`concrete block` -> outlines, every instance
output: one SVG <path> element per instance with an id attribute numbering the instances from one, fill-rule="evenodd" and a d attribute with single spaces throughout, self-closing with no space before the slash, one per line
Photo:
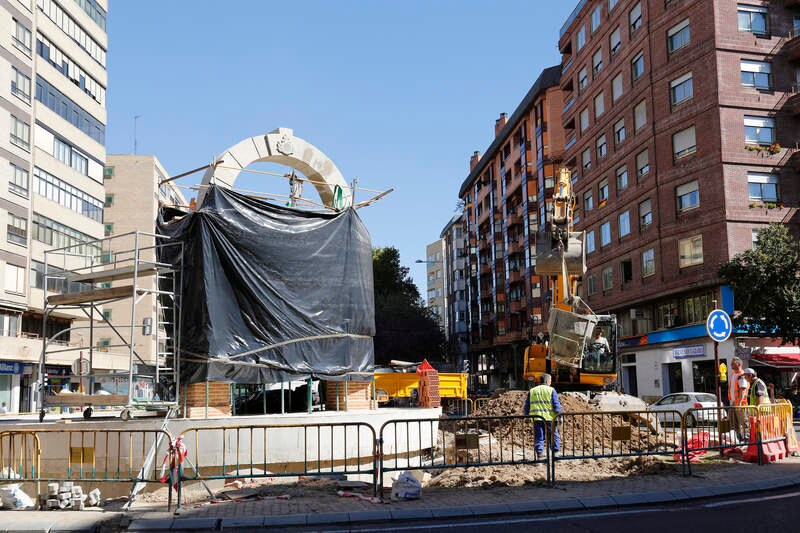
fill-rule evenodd
<path id="1" fill-rule="evenodd" d="M 264 517 L 264 527 L 281 526 L 305 526 L 307 523 L 307 514 L 298 514 L 296 515 L 272 515 Z"/>
<path id="2" fill-rule="evenodd" d="M 472 511 L 475 516 L 481 516 L 503 514 L 510 514 L 511 510 L 508 504 L 492 504 L 488 505 L 475 505 L 471 506 Z"/>
<path id="3" fill-rule="evenodd" d="M 546 508 L 551 511 L 564 510 L 583 510 L 584 508 L 580 501 L 574 498 L 567 498 L 569 499 L 564 499 L 548 501 L 544 501 Z"/>
<path id="4" fill-rule="evenodd" d="M 588 509 L 617 506 L 618 504 L 612 497 L 608 496 L 595 496 L 593 497 L 582 497 L 578 499 L 584 507 Z"/>
<path id="5" fill-rule="evenodd" d="M 334 512 L 330 513 L 320 513 L 308 514 L 306 521 L 307 525 L 328 524 L 332 524 L 349 523 L 350 519 L 348 512 Z"/>
<path id="6" fill-rule="evenodd" d="M 202 530 L 209 531 L 218 529 L 220 519 L 216 518 L 182 518 L 174 520 L 171 530 L 173 531 L 178 530 L 194 530 L 192 531 Z"/>
<path id="7" fill-rule="evenodd" d="M 433 518 L 432 510 L 428 509 L 397 509 L 395 510 L 391 510 L 392 519 L 420 519 Z"/>
<path id="8" fill-rule="evenodd" d="M 512 513 L 530 513 L 535 512 L 546 511 L 547 507 L 543 501 L 537 501 L 519 502 L 509 504 L 509 508 Z"/>
<path id="9" fill-rule="evenodd" d="M 682 489 L 676 489 L 674 490 L 670 490 L 669 492 L 673 497 L 675 502 L 676 501 L 683 501 L 692 498 Z"/>
<path id="10" fill-rule="evenodd" d="M 389 509 L 384 509 L 382 510 L 367 511 L 349 512 L 349 519 L 350 523 L 380 521 L 391 520 L 391 513 Z"/>
<path id="11" fill-rule="evenodd" d="M 135 519 L 130 522 L 127 528 L 128 531 L 138 531 L 161 530 L 170 530 L 175 520 L 173 519 Z"/>
<path id="12" fill-rule="evenodd" d="M 472 508 L 466 507 L 459 507 L 455 508 L 449 507 L 439 507 L 430 509 L 434 518 L 468 518 L 473 516 Z"/>
<path id="13" fill-rule="evenodd" d="M 683 489 L 686 494 L 691 498 L 702 498 L 714 496 L 713 491 L 711 487 L 698 487 L 696 488 L 689 488 Z"/>
<path id="14" fill-rule="evenodd" d="M 242 529 L 254 527 L 261 528 L 264 523 L 264 516 L 251 516 L 249 517 L 223 518 L 221 528 L 225 530 L 240 528 Z"/>
<path id="15" fill-rule="evenodd" d="M 675 500 L 674 495 L 667 491 L 662 492 L 654 492 L 646 493 L 645 496 L 649 503 L 660 503 L 671 502 Z"/>

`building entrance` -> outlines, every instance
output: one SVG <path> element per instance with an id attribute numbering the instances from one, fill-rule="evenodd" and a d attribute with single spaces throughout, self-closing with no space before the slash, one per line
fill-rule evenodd
<path id="1" fill-rule="evenodd" d="M 716 394 L 715 387 L 715 381 L 714 360 L 709 361 L 697 361 L 692 363 L 694 391 Z"/>
<path id="2" fill-rule="evenodd" d="M 679 392 L 683 392 L 684 388 L 683 386 L 682 365 L 679 361 L 676 363 L 665 363 L 663 366 L 663 372 L 664 394 L 667 394 Z"/>

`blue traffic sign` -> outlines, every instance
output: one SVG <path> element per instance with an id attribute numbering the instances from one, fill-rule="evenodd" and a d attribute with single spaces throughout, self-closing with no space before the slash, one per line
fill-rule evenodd
<path id="1" fill-rule="evenodd" d="M 716 342 L 723 342 L 728 339 L 732 332 L 732 324 L 730 316 L 725 311 L 717 309 L 712 311 L 709 315 L 706 322 L 706 327 L 709 337 Z"/>

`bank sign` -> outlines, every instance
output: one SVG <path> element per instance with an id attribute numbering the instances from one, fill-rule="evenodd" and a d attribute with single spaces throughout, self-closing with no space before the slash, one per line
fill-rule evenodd
<path id="1" fill-rule="evenodd" d="M 23 374 L 23 364 L 19 362 L 14 362 L 0 361 L 0 374 Z"/>
<path id="2" fill-rule="evenodd" d="M 675 359 L 691 358 L 696 357 L 701 357 L 705 355 L 704 349 L 704 345 L 693 345 L 689 346 L 676 347 L 672 349 L 672 354 Z"/>

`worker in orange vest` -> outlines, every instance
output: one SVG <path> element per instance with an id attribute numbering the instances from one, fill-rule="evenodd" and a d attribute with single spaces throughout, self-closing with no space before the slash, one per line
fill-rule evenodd
<path id="1" fill-rule="evenodd" d="M 745 440 L 747 436 L 747 417 L 744 409 L 737 409 L 737 407 L 748 405 L 748 396 L 749 384 L 744 377 L 744 373 L 742 361 L 738 356 L 731 359 L 731 375 L 729 380 L 728 395 L 731 408 L 731 422 L 739 441 Z"/>

